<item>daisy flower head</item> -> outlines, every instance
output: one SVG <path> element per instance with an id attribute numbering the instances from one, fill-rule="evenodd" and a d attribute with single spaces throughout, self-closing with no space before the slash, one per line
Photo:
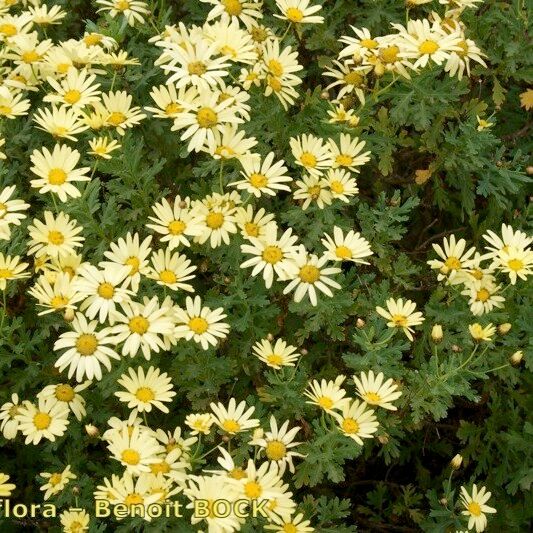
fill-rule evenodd
<path id="1" fill-rule="evenodd" d="M 108 160 L 112 158 L 111 153 L 116 150 L 121 148 L 122 146 L 118 141 L 109 139 L 109 138 L 104 136 L 102 137 L 94 137 L 89 140 L 89 145 L 91 149 L 87 152 L 95 157 Z"/>
<path id="2" fill-rule="evenodd" d="M 0 240 L 9 240 L 11 235 L 10 225 L 20 226 L 21 220 L 26 219 L 26 215 L 20 212 L 28 209 L 30 205 L 19 199 L 11 199 L 16 188 L 13 184 L 0 190 Z"/>
<path id="3" fill-rule="evenodd" d="M 493 230 L 489 230 L 483 235 L 483 239 L 487 241 L 490 244 L 486 248 L 489 252 L 488 257 L 496 257 L 501 251 L 506 252 L 511 248 L 518 249 L 526 249 L 533 241 L 533 237 L 528 235 L 520 230 L 514 230 L 511 225 L 502 224 L 501 231 L 501 235 L 496 234 Z"/>
<path id="4" fill-rule="evenodd" d="M 402 395 L 402 391 L 397 391 L 398 385 L 394 383 L 392 377 L 385 381 L 383 372 L 376 374 L 371 370 L 367 373 L 362 372 L 359 376 L 354 375 L 353 378 L 356 386 L 357 392 L 364 402 L 371 405 L 376 405 L 385 409 L 394 411 L 398 409 L 392 402 L 396 400 Z"/>
<path id="5" fill-rule="evenodd" d="M 302 180 L 295 181 L 296 188 L 293 194 L 293 198 L 296 200 L 303 200 L 302 206 L 301 206 L 304 211 L 313 203 L 315 203 L 319 209 L 324 209 L 325 206 L 332 203 L 333 196 L 327 180 L 317 175 L 305 175 Z"/>
<path id="6" fill-rule="evenodd" d="M 198 217 L 203 231 L 193 239 L 201 245 L 208 241 L 212 249 L 216 248 L 223 244 L 229 245 L 230 241 L 230 235 L 239 232 L 235 222 L 235 205 L 233 201 L 226 201 L 227 195 L 221 195 L 217 193 L 207 197 L 203 200 L 194 204 L 193 208 Z"/>
<path id="7" fill-rule="evenodd" d="M 174 119 L 185 109 L 179 102 L 180 100 L 187 99 L 187 94 L 196 95 L 197 93 L 195 89 L 183 87 L 178 90 L 177 92 L 175 84 L 168 83 L 164 85 L 154 86 L 149 94 L 157 107 L 145 107 L 145 110 L 154 114 L 154 117 L 164 119 Z"/>
<path id="8" fill-rule="evenodd" d="M 19 35 L 24 35 L 29 33 L 33 26 L 32 15 L 28 11 L 24 11 L 19 15 L 3 14 L 0 20 L 0 41 L 4 41 L 8 44 L 11 44 L 12 39 Z"/>
<path id="9" fill-rule="evenodd" d="M 301 95 L 293 88 L 301 84 L 302 80 L 296 76 L 279 78 L 268 73 L 265 78 L 265 88 L 264 95 L 268 97 L 274 94 L 278 99 L 285 111 L 287 111 Z"/>
<path id="10" fill-rule="evenodd" d="M 161 373 L 159 369 L 152 366 L 145 372 L 142 367 L 138 367 L 136 371 L 130 367 L 127 374 L 122 374 L 117 383 L 127 390 L 115 392 L 119 400 L 127 404 L 128 408 L 135 409 L 139 412 L 149 412 L 155 407 L 165 413 L 170 412 L 163 402 L 171 402 L 176 393 L 172 389 L 172 385 L 171 380 L 166 373 Z"/>
<path id="11" fill-rule="evenodd" d="M 329 148 L 332 159 L 332 169 L 341 168 L 354 172 L 359 172 L 359 167 L 363 165 L 370 160 L 370 151 L 363 152 L 366 142 L 360 141 L 358 137 L 352 137 L 348 134 L 341 133 L 339 145 L 337 145 L 333 139 L 329 139 Z"/>
<path id="12" fill-rule="evenodd" d="M 343 36 L 338 40 L 342 43 L 347 45 L 339 54 L 340 58 L 348 57 L 352 58 L 355 62 L 359 62 L 370 55 L 379 45 L 379 38 L 373 37 L 370 31 L 366 27 L 358 28 L 351 26 L 350 27 L 356 36 Z"/>
<path id="13" fill-rule="evenodd" d="M 60 522 L 63 527 L 63 533 L 81 533 L 89 530 L 90 516 L 84 509 L 80 510 L 72 511 L 73 510 L 63 511 L 60 515 Z"/>
<path id="14" fill-rule="evenodd" d="M 365 258 L 373 255 L 369 242 L 358 233 L 351 229 L 345 236 L 340 227 L 334 225 L 332 237 L 326 233 L 321 241 L 326 250 L 324 254 L 330 261 L 349 261 L 362 264 L 371 264 Z"/>
<path id="15" fill-rule="evenodd" d="M 168 249 L 173 250 L 181 244 L 185 246 L 191 246 L 188 237 L 195 237 L 200 235 L 203 231 L 199 214 L 191 209 L 189 198 L 182 199 L 178 194 L 171 205 L 165 198 L 151 207 L 155 215 L 147 217 L 154 223 L 145 225 L 161 235 L 160 242 L 168 244 Z"/>
<path id="16" fill-rule="evenodd" d="M 240 172 L 244 179 L 232 183 L 229 185 L 237 187 L 238 190 L 244 190 L 258 198 L 264 195 L 275 196 L 278 191 L 290 191 L 290 187 L 285 184 L 293 181 L 291 177 L 287 174 L 288 170 L 283 160 L 274 162 L 275 153 L 271 152 L 265 158 L 246 156 L 239 158 L 244 170 Z"/>
<path id="17" fill-rule="evenodd" d="M 378 423 L 373 410 L 367 408 L 367 404 L 356 399 L 351 403 L 346 403 L 340 412 L 331 412 L 332 416 L 336 419 L 340 429 L 343 434 L 351 438 L 360 445 L 363 446 L 363 439 L 368 438 L 372 438 L 374 433 L 378 430 L 379 423 Z"/>
<path id="18" fill-rule="evenodd" d="M 491 311 L 495 308 L 502 308 L 505 298 L 498 294 L 501 289 L 501 285 L 497 285 L 494 276 L 488 276 L 480 280 L 474 279 L 465 283 L 465 289 L 460 293 L 469 297 L 470 310 L 475 317 Z"/>
<path id="19" fill-rule="evenodd" d="M 300 513 L 286 518 L 275 515 L 271 516 L 271 523 L 264 526 L 264 530 L 273 531 L 276 533 L 285 533 L 289 531 L 293 533 L 310 533 L 316 530 L 310 524 L 310 520 L 304 520 L 304 514 Z"/>
<path id="20" fill-rule="evenodd" d="M 258 439 L 253 439 L 252 444 L 260 447 L 260 454 L 263 452 L 268 460 L 277 464 L 281 476 L 288 465 L 290 473 L 295 473 L 293 458 L 300 457 L 304 455 L 292 450 L 302 442 L 294 442 L 295 435 L 300 431 L 300 427 L 296 427 L 289 430 L 289 421 L 285 421 L 279 428 L 275 416 L 271 416 L 270 421 L 270 430 L 265 432 L 263 437 Z"/>
<path id="21" fill-rule="evenodd" d="M 28 226 L 28 230 L 30 238 L 28 253 L 39 257 L 43 255 L 47 255 L 52 257 L 63 256 L 75 253 L 77 247 L 81 247 L 84 240 L 84 237 L 78 235 L 83 232 L 83 227 L 77 225 L 77 221 L 72 219 L 62 211 L 55 217 L 51 211 L 44 211 L 44 222 L 34 218 L 32 225 Z"/>
<path id="22" fill-rule="evenodd" d="M 297 352 L 297 348 L 291 345 L 282 339 L 277 339 L 273 345 L 269 339 L 262 339 L 254 344 L 253 349 L 254 355 L 268 366 L 277 370 L 284 366 L 294 366 L 294 362 L 298 360 L 301 354 Z"/>
<path id="23" fill-rule="evenodd" d="M 379 315 L 388 320 L 387 326 L 391 328 L 401 328 L 409 340 L 413 341 L 413 334 L 414 330 L 412 326 L 420 325 L 425 320 L 421 312 L 415 311 L 416 307 L 416 303 L 410 300 L 404 300 L 400 298 L 396 300 L 393 298 L 389 298 L 386 302 L 387 310 L 377 305 L 376 310 Z"/>
<path id="24" fill-rule="evenodd" d="M 203 306 L 199 296 L 195 296 L 194 299 L 188 296 L 185 303 L 185 309 L 178 308 L 175 313 L 176 326 L 174 333 L 177 338 L 185 338 L 185 340 L 192 340 L 201 345 L 204 350 L 208 349 L 210 345 L 216 346 L 220 339 L 225 338 L 230 330 L 230 326 L 222 320 L 227 317 L 222 307 L 213 309 Z"/>
<path id="25" fill-rule="evenodd" d="M 343 169 L 338 168 L 336 169 L 329 169 L 323 179 L 331 194 L 332 199 L 338 199 L 346 203 L 349 203 L 351 197 L 358 194 L 359 190 L 355 178 L 351 177 L 350 173 Z"/>
<path id="26" fill-rule="evenodd" d="M 83 42 L 86 46 L 91 47 L 97 47 L 108 50 L 115 49 L 118 45 L 117 41 L 114 38 L 104 34 L 96 32 L 86 32 L 83 37 Z"/>
<path id="27" fill-rule="evenodd" d="M 225 432 L 231 435 L 252 429 L 253 428 L 259 426 L 259 419 L 250 418 L 256 409 L 252 406 L 248 408 L 246 402 L 242 400 L 238 405 L 235 398 L 230 398 L 227 409 L 220 401 L 218 404 L 212 403 L 210 405 L 213 415 L 214 423 Z"/>
<path id="28" fill-rule="evenodd" d="M 297 137 L 291 137 L 290 142 L 291 151 L 295 159 L 295 164 L 303 167 L 307 172 L 313 176 L 320 176 L 325 169 L 332 167 L 333 161 L 331 152 L 328 144 L 321 139 L 310 134 L 304 134 Z"/>
<path id="29" fill-rule="evenodd" d="M 365 104 L 365 97 L 363 89 L 366 85 L 366 76 L 372 68 L 372 66 L 364 65 L 355 65 L 352 60 L 341 62 L 333 60 L 333 66 L 326 66 L 326 71 L 322 74 L 326 77 L 333 78 L 334 81 L 325 87 L 326 92 L 335 87 L 340 87 L 335 101 L 339 101 L 345 97 L 354 94 L 358 99 L 361 104 Z"/>
<path id="30" fill-rule="evenodd" d="M 77 273 L 77 277 L 75 282 L 77 290 L 83 297 L 83 302 L 79 309 L 84 312 L 88 318 L 93 319 L 97 316 L 100 323 L 104 323 L 108 319 L 111 325 L 114 323 L 114 314 L 116 310 L 116 304 L 130 300 L 134 292 L 125 288 L 128 284 L 128 277 L 130 270 L 129 265 L 120 265 L 113 263 L 108 263 L 105 268 L 100 270 L 93 265 L 87 264 L 81 267 Z"/>
<path id="31" fill-rule="evenodd" d="M 59 81 L 50 76 L 47 80 L 56 93 L 47 94 L 42 101 L 61 104 L 70 107 L 77 108 L 81 108 L 92 105 L 100 100 L 100 84 L 96 83 L 96 75 L 89 73 L 87 69 L 78 69 L 71 67 L 67 72 L 66 76 Z"/>
<path id="32" fill-rule="evenodd" d="M 473 40 L 464 38 L 457 43 L 459 50 L 451 52 L 444 68 L 445 72 L 448 72 L 451 77 L 456 75 L 460 81 L 466 71 L 467 76 L 470 76 L 470 62 L 473 61 L 485 67 L 487 66 L 483 58 L 485 55 L 476 44 Z"/>
<path id="33" fill-rule="evenodd" d="M 123 300 L 120 304 L 123 312 L 117 311 L 114 314 L 117 325 L 112 327 L 115 334 L 115 344 L 122 344 L 122 355 L 134 357 L 140 350 L 146 360 L 150 360 L 152 351 L 157 353 L 166 347 L 162 336 L 173 334 L 174 324 L 168 314 L 166 308 L 160 305 L 156 296 L 151 299 L 145 298 L 143 303 Z"/>
<path id="34" fill-rule="evenodd" d="M 496 327 L 491 324 L 484 326 L 478 323 L 475 323 L 468 326 L 469 331 L 472 337 L 476 342 L 489 341 L 491 340 L 493 336 L 496 331 Z"/>
<path id="35" fill-rule="evenodd" d="M 274 274 L 276 274 L 280 280 L 285 280 L 293 273 L 297 273 L 297 268 L 292 257 L 294 252 L 299 248 L 295 244 L 298 238 L 292 235 L 292 229 L 290 228 L 285 231 L 282 236 L 278 239 L 278 228 L 276 223 L 272 222 L 266 225 L 264 236 L 261 238 L 249 237 L 249 244 L 245 244 L 241 245 L 241 253 L 253 255 L 250 259 L 245 260 L 240 266 L 243 268 L 253 267 L 251 275 L 256 277 L 261 271 L 267 289 L 271 287 L 274 280 Z"/>
<path id="36" fill-rule="evenodd" d="M 40 276 L 34 286 L 27 291 L 38 301 L 37 306 L 46 308 L 38 314 L 40 315 L 60 311 L 73 313 L 77 306 L 76 304 L 84 298 L 77 292 L 75 283 L 68 273 L 63 272 L 51 275 L 51 280 L 49 280 L 46 274 Z"/>
<path id="37" fill-rule="evenodd" d="M 94 104 L 95 110 L 105 116 L 105 126 L 116 130 L 119 135 L 123 136 L 126 130 L 133 127 L 141 122 L 146 116 L 138 106 L 132 106 L 132 96 L 125 91 L 116 91 L 102 94 L 102 101 Z"/>
<path id="38" fill-rule="evenodd" d="M 334 124 L 338 123 L 345 124 L 351 127 L 355 127 L 360 123 L 360 119 L 355 113 L 354 109 L 346 109 L 342 103 L 337 103 L 332 108 L 327 111 L 329 117 L 328 122 Z"/>
<path id="39" fill-rule="evenodd" d="M 69 379 L 75 375 L 76 382 L 82 382 L 84 378 L 102 380 L 102 365 L 109 371 L 111 370 L 111 359 L 120 360 L 120 356 L 115 351 L 115 341 L 109 328 L 97 330 L 98 324 L 96 320 L 89 322 L 83 313 L 77 313 L 70 325 L 72 330 L 61 334 L 54 344 L 54 351 L 60 351 L 66 349 L 57 360 L 54 366 L 61 372 L 68 368 L 68 375 Z"/>
<path id="40" fill-rule="evenodd" d="M 251 65 L 255 64 L 257 60 L 257 55 L 256 48 L 250 33 L 240 28 L 237 19 L 230 19 L 225 18 L 213 23 L 206 23 L 203 28 L 205 38 L 214 44 L 218 52 L 225 60 L 240 63 Z"/>
<path id="41" fill-rule="evenodd" d="M 487 525 L 487 519 L 486 514 L 492 514 L 497 512 L 495 508 L 488 506 L 487 503 L 491 496 L 491 492 L 488 492 L 484 486 L 479 489 L 476 484 L 473 484 L 471 495 L 463 485 L 461 488 L 461 493 L 460 497 L 461 503 L 465 509 L 461 513 L 468 517 L 468 529 L 470 530 L 475 528 L 476 532 L 480 533 L 486 529 Z"/>
<path id="42" fill-rule="evenodd" d="M 249 30 L 257 24 L 257 19 L 263 18 L 262 9 L 262 0 L 201 0 L 201 2 L 209 4 L 213 6 L 206 18 L 206 23 L 212 20 L 221 17 L 223 20 L 229 18 L 241 23 Z"/>
<path id="43" fill-rule="evenodd" d="M 237 124 L 226 124 L 219 130 L 213 130 L 213 136 L 208 138 L 205 145 L 201 150 L 208 153 L 215 159 L 223 159 L 221 160 L 235 159 L 240 160 L 245 157 L 253 157 L 256 155 L 249 152 L 257 143 L 256 137 L 246 137 L 246 132 L 242 130 L 239 132 Z"/>
<path id="44" fill-rule="evenodd" d="M 322 9 L 322 5 L 310 5 L 309 0 L 276 0 L 276 5 L 282 14 L 280 15 L 274 14 L 275 17 L 286 20 L 295 24 L 319 24 L 324 22 L 324 17 L 316 15 L 314 14 Z"/>
<path id="45" fill-rule="evenodd" d="M 85 404 L 85 400 L 79 393 L 88 387 L 92 383 L 88 381 L 74 387 L 66 383 L 62 383 L 55 385 L 47 385 L 36 397 L 54 401 L 55 401 L 64 405 L 73 413 L 78 421 L 80 421 L 86 416 Z"/>
<path id="46" fill-rule="evenodd" d="M 38 474 L 47 482 L 39 488 L 41 491 L 45 491 L 43 498 L 46 501 L 52 496 L 61 492 L 70 481 L 78 477 L 70 471 L 70 465 L 67 465 L 63 471 L 51 473 L 47 472 L 43 472 Z"/>
<path id="47" fill-rule="evenodd" d="M 37 128 L 50 133 L 56 139 L 68 139 L 76 142 L 76 136 L 90 127 L 83 121 L 79 111 L 68 107 L 64 105 L 60 107 L 53 104 L 51 108 L 39 108 L 32 118 L 38 124 Z"/>
<path id="48" fill-rule="evenodd" d="M 16 416 L 18 413 L 21 405 L 17 393 L 12 393 L 10 401 L 6 402 L 0 406 L 0 431 L 6 440 L 11 440 L 15 438 L 19 430 L 19 422 Z"/>
<path id="49" fill-rule="evenodd" d="M 516 284 L 518 278 L 527 281 L 527 276 L 533 274 L 533 250 L 528 249 L 516 248 L 511 246 L 504 250 L 499 251 L 497 256 L 493 260 L 493 267 L 508 275 L 512 285 Z"/>
<path id="50" fill-rule="evenodd" d="M 90 167 L 75 168 L 80 159 L 80 152 L 65 145 L 56 144 L 52 152 L 45 147 L 41 150 L 35 149 L 30 157 L 33 166 L 29 169 L 40 178 L 36 179 L 30 181 L 31 186 L 39 189 L 39 193 L 43 194 L 50 192 L 56 194 L 61 202 L 66 202 L 69 197 L 76 198 L 81 196 L 81 192 L 71 183 L 76 182 L 89 181 L 90 177 L 86 174 L 90 171 Z"/>
<path id="51" fill-rule="evenodd" d="M 439 259 L 434 259 L 427 262 L 430 267 L 439 271 L 437 278 L 440 282 L 445 279 L 449 282 L 453 284 L 454 279 L 458 274 L 463 272 L 473 266 L 473 256 L 476 251 L 473 246 L 466 251 L 466 242 L 463 238 L 457 241 L 455 235 L 452 234 L 449 239 L 445 237 L 443 240 L 443 246 L 434 243 L 432 247 L 439 257 Z"/>
<path id="52" fill-rule="evenodd" d="M 237 225 L 241 231 L 241 235 L 246 239 L 255 238 L 261 239 L 265 236 L 266 228 L 274 221 L 274 214 L 266 213 L 265 209 L 261 208 L 254 214 L 252 205 L 249 205 L 245 207 L 238 207 L 235 213 L 235 220 Z"/>
<path id="53" fill-rule="evenodd" d="M 281 43 L 279 39 L 266 39 L 262 45 L 261 52 L 262 63 L 261 63 L 264 74 L 270 75 L 284 81 L 292 79 L 302 82 L 295 73 L 302 70 L 303 66 L 298 63 L 298 55 L 297 51 L 293 51 L 291 46 L 287 46 L 282 49 L 280 47 Z"/>
<path id="54" fill-rule="evenodd" d="M 26 278 L 30 276 L 30 273 L 26 271 L 29 263 L 20 262 L 20 256 L 4 256 L 4 254 L 0 252 L 0 290 L 5 290 L 7 285 L 7 281 Z"/>
<path id="55" fill-rule="evenodd" d="M 101 268 L 106 268 L 110 262 L 111 264 L 126 265 L 130 267 L 128 275 L 129 282 L 132 290 L 136 293 L 138 290 L 141 278 L 141 274 L 146 275 L 149 271 L 149 267 L 148 258 L 151 252 L 150 244 L 152 240 L 151 236 L 146 237 L 142 242 L 138 233 L 131 234 L 129 231 L 124 238 L 119 238 L 117 242 L 110 244 L 110 249 L 103 254 L 110 261 L 104 261 L 98 264 Z"/>
<path id="56" fill-rule="evenodd" d="M 145 20 L 144 16 L 150 13 L 148 6 L 146 3 L 140 0 L 96 0 L 96 2 L 100 7 L 97 12 L 106 12 L 113 18 L 119 16 L 123 16 L 128 25 L 132 27 L 137 23 L 143 24 Z"/>
<path id="57" fill-rule="evenodd" d="M 40 397 L 36 406 L 27 400 L 20 408 L 16 417 L 19 422 L 19 428 L 21 432 L 25 437 L 25 444 L 38 444 L 43 438 L 54 442 L 57 437 L 63 436 L 69 423 L 68 418 L 69 411 L 67 407 L 60 403 L 53 400 L 46 400 Z"/>
<path id="58" fill-rule="evenodd" d="M 195 435 L 202 434 L 206 435 L 210 433 L 210 429 L 214 422 L 213 416 L 209 413 L 190 413 L 185 419 L 185 424 L 192 430 L 190 435 Z"/>
<path id="59" fill-rule="evenodd" d="M 12 491 L 16 488 L 16 485 L 11 483 L 7 483 L 7 482 L 10 478 L 10 476 L 0 472 L 0 497 L 5 498 L 11 496 Z"/>
<path id="60" fill-rule="evenodd" d="M 14 119 L 19 116 L 27 115 L 30 107 L 30 100 L 23 98 L 22 94 L 16 94 L 5 85 L 1 85 L 0 88 L 0 117 L 4 117 L 8 119 Z M 0 23 L 0 30 L 2 25 Z"/>
<path id="61" fill-rule="evenodd" d="M 304 395 L 310 399 L 306 403 L 318 406 L 326 412 L 332 414 L 335 409 L 343 409 L 345 404 L 349 403 L 350 399 L 346 397 L 346 391 L 341 386 L 345 379 L 345 375 L 339 375 L 334 381 L 322 379 L 321 381 L 315 380 L 309 383 L 308 388 L 304 391 Z"/>
<path id="62" fill-rule="evenodd" d="M 168 248 L 153 253 L 151 258 L 152 266 L 146 277 L 156 280 L 157 284 L 167 287 L 171 290 L 183 290 L 189 292 L 194 292 L 193 286 L 185 282 L 196 277 L 191 273 L 195 271 L 197 267 L 191 265 L 191 261 L 184 255 L 178 253 L 174 253 Z"/>

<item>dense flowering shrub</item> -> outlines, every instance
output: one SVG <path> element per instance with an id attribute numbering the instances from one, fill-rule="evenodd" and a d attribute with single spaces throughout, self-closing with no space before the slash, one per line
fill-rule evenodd
<path id="1" fill-rule="evenodd" d="M 0 0 L 1 81 L 0 244 L 0 448 L 1 531 L 122 531 L 340 533 L 360 531 L 525 531 L 531 519 L 531 327 L 533 253 L 529 204 L 533 65 L 528 40 L 530 13 L 523 1 L 469 0 L 313 0 L 95 0 Z"/>

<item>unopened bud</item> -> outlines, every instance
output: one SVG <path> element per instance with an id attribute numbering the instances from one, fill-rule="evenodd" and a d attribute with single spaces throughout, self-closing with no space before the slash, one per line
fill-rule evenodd
<path id="1" fill-rule="evenodd" d="M 91 424 L 88 424 L 84 426 L 86 433 L 91 437 L 96 437 L 99 435 L 99 431 L 97 427 Z"/>
<path id="2" fill-rule="evenodd" d="M 529 175 L 533 175 L 533 166 L 528 166 L 526 169 L 526 173 Z"/>
<path id="3" fill-rule="evenodd" d="M 321 95 L 320 95 L 322 99 L 329 100 L 330 96 L 328 91 L 322 91 Z"/>
<path id="4" fill-rule="evenodd" d="M 448 500 L 445 498 L 443 498 L 438 501 L 444 506 L 446 506 L 448 504 Z"/>
<path id="5" fill-rule="evenodd" d="M 378 77 L 382 77 L 385 72 L 385 68 L 381 62 L 379 63 L 377 63 L 374 68 L 374 74 Z"/>
<path id="6" fill-rule="evenodd" d="M 510 361 L 513 366 L 518 366 L 522 360 L 523 358 L 523 352 L 520 350 L 512 354 L 510 358 Z"/>
<path id="7" fill-rule="evenodd" d="M 360 329 L 364 327 L 366 324 L 366 323 L 363 319 L 359 318 L 356 321 L 356 327 Z"/>
<path id="8" fill-rule="evenodd" d="M 74 495 L 78 495 L 80 494 L 80 490 L 78 486 L 73 486 L 72 491 L 72 492 Z"/>
<path id="9" fill-rule="evenodd" d="M 65 321 L 70 322 L 72 322 L 75 316 L 75 312 L 74 309 L 68 308 L 66 309 L 65 309 L 63 317 L 64 317 Z"/>
<path id="10" fill-rule="evenodd" d="M 268 333 L 267 335 L 267 339 L 270 343 L 271 342 L 274 340 L 274 336 L 270 333 Z"/>
<path id="11" fill-rule="evenodd" d="M 252 440 L 255 440 L 262 439 L 264 435 L 264 430 L 261 428 L 256 428 L 253 432 L 252 436 Z"/>
<path id="12" fill-rule="evenodd" d="M 457 345 L 453 344 L 451 348 L 453 352 L 461 352 L 462 350 L 462 348 Z"/>
<path id="13" fill-rule="evenodd" d="M 229 436 L 225 435 L 223 435 L 221 440 L 226 443 L 229 442 L 230 438 Z"/>
<path id="14" fill-rule="evenodd" d="M 304 348 L 303 347 L 300 351 L 301 355 L 302 355 L 304 356 L 308 354 L 308 350 Z"/>
<path id="15" fill-rule="evenodd" d="M 231 278 L 227 277 L 224 278 L 224 283 L 227 284 L 229 284 L 231 282 Z"/>
<path id="16" fill-rule="evenodd" d="M 382 444 L 384 445 L 388 443 L 389 441 L 389 435 L 385 434 L 378 436 L 378 441 Z"/>
<path id="17" fill-rule="evenodd" d="M 500 335 L 504 335 L 508 333 L 511 330 L 512 326 L 510 323 L 503 323 L 498 326 L 498 332 Z"/>
<path id="18" fill-rule="evenodd" d="M 182 200 L 183 201 L 179 202 L 179 207 L 183 209 L 187 207 L 187 203 L 186 202 Z"/>
<path id="19" fill-rule="evenodd" d="M 462 463 L 463 459 L 463 458 L 460 454 L 456 454 L 451 460 L 450 463 L 451 467 L 455 470 L 459 469 Z"/>
<path id="20" fill-rule="evenodd" d="M 440 343 L 442 341 L 443 337 L 443 330 L 441 325 L 440 324 L 436 324 L 432 326 L 431 336 L 432 340 L 436 343 Z"/>

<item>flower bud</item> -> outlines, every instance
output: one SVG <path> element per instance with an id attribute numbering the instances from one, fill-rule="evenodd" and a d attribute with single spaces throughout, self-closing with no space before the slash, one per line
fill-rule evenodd
<path id="1" fill-rule="evenodd" d="M 527 174 L 529 175 L 533 175 L 533 166 L 528 166 L 526 169 Z"/>
<path id="2" fill-rule="evenodd" d="M 66 309 L 65 309 L 63 317 L 64 317 L 65 321 L 70 322 L 72 322 L 75 316 L 75 312 L 74 309 L 68 308 Z"/>
<path id="3" fill-rule="evenodd" d="M 356 321 L 356 327 L 360 329 L 364 327 L 366 324 L 366 323 L 363 319 L 359 318 Z"/>
<path id="4" fill-rule="evenodd" d="M 498 326 L 498 332 L 500 335 L 504 335 L 508 333 L 511 330 L 512 326 L 510 323 L 503 323 Z"/>
<path id="5" fill-rule="evenodd" d="M 385 68 L 381 62 L 380 62 L 376 64 L 374 68 L 374 74 L 378 77 L 382 77 L 385 72 Z"/>
<path id="6" fill-rule="evenodd" d="M 303 347 L 300 351 L 301 355 L 304 356 L 308 354 L 308 350 L 304 348 Z"/>
<path id="7" fill-rule="evenodd" d="M 268 341 L 271 342 L 274 340 L 274 336 L 270 333 L 268 333 L 266 338 L 267 338 Z"/>
<path id="8" fill-rule="evenodd" d="M 99 431 L 97 427 L 91 424 L 88 424 L 84 426 L 86 433 L 91 437 L 96 437 L 99 435 Z"/>
<path id="9" fill-rule="evenodd" d="M 434 324 L 431 332 L 431 336 L 432 340 L 436 343 L 440 343 L 442 341 L 443 337 L 443 333 L 442 326 L 439 324 Z"/>
<path id="10" fill-rule="evenodd" d="M 389 441 L 389 435 L 385 434 L 383 435 L 379 435 L 378 437 L 378 441 L 382 444 L 384 445 L 388 443 Z"/>
<path id="11" fill-rule="evenodd" d="M 444 506 L 446 506 L 448 504 L 448 500 L 445 498 L 443 498 L 439 500 L 439 504 L 440 503 Z"/>
<path id="12" fill-rule="evenodd" d="M 456 353 L 462 352 L 462 348 L 459 346 L 455 344 L 451 346 L 452 351 Z"/>
<path id="13" fill-rule="evenodd" d="M 221 439 L 222 441 L 226 443 L 229 442 L 230 438 L 228 435 L 223 435 Z"/>
<path id="14" fill-rule="evenodd" d="M 523 358 L 523 352 L 520 350 L 512 354 L 510 358 L 510 361 L 513 366 L 518 366 L 522 360 Z"/>
<path id="15" fill-rule="evenodd" d="M 330 98 L 329 92 L 327 91 L 322 91 L 320 97 L 325 100 L 329 100 Z"/>
<path id="16" fill-rule="evenodd" d="M 463 459 L 463 458 L 460 454 L 456 454 L 451 460 L 450 463 L 451 467 L 455 470 L 459 469 L 462 463 Z"/>
<path id="17" fill-rule="evenodd" d="M 77 486 L 73 486 L 72 489 L 72 493 L 77 496 L 78 495 L 80 494 L 80 488 Z"/>

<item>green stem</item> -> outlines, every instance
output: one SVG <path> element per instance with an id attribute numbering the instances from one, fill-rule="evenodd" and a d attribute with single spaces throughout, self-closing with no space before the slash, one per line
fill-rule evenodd
<path id="1" fill-rule="evenodd" d="M 511 366 L 511 364 L 510 363 L 506 363 L 506 364 L 490 369 L 485 372 L 487 373 L 492 372 Z"/>
<path id="2" fill-rule="evenodd" d="M 223 194 L 224 194 L 223 176 L 224 160 L 222 157 L 221 160 L 219 175 L 219 183 L 220 193 Z"/>
<path id="3" fill-rule="evenodd" d="M 7 313 L 7 301 L 6 290 L 5 288 L 2 292 L 3 307 L 2 308 L 2 316 L 0 322 L 0 331 L 3 327 L 4 320 Z"/>

